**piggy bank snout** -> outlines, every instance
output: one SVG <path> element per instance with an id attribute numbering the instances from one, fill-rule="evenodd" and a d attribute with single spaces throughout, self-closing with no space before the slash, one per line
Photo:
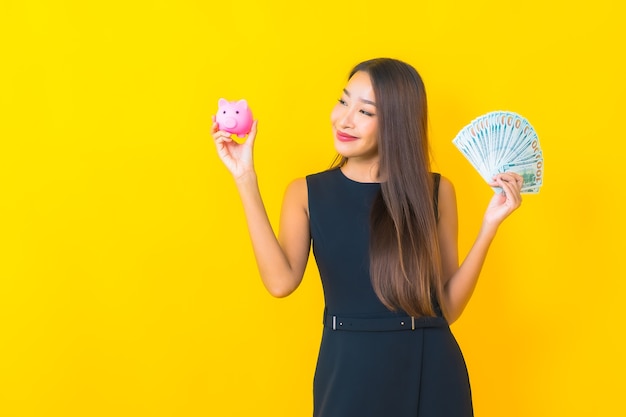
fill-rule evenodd
<path id="1" fill-rule="evenodd" d="M 237 124 L 237 119 L 233 117 L 226 117 L 221 121 L 221 125 L 222 125 L 226 128 L 231 129 L 236 127 L 238 123 Z"/>

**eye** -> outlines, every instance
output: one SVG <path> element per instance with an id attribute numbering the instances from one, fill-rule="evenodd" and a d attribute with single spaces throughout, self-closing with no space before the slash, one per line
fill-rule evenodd
<path id="1" fill-rule="evenodd" d="M 344 105 L 344 106 L 347 105 L 346 101 L 342 98 L 341 98 L 338 100 L 339 104 Z"/>
<path id="2" fill-rule="evenodd" d="M 367 116 L 374 116 L 374 114 L 365 110 L 360 110 L 360 114 L 361 113 Z"/>

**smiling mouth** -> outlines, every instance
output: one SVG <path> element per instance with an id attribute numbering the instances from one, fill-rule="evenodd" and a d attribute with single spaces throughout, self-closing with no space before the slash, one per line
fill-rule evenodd
<path id="1" fill-rule="evenodd" d="M 340 132 L 341 131 L 337 131 L 336 134 L 337 139 L 342 142 L 347 142 L 356 140 L 359 138 Z"/>

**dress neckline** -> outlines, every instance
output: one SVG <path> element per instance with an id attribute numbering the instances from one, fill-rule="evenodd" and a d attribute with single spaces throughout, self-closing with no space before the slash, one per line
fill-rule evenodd
<path id="1" fill-rule="evenodd" d="M 343 178 L 348 182 L 355 184 L 369 186 L 373 185 L 378 186 L 380 186 L 381 182 L 363 182 L 355 180 L 350 178 L 342 171 L 341 167 L 336 168 L 342 178 Z"/>

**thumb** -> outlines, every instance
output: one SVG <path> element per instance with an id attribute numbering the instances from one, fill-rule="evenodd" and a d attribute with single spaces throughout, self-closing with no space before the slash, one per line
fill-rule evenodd
<path id="1" fill-rule="evenodd" d="M 255 120 L 252 125 L 249 134 L 248 132 L 248 137 L 246 141 L 246 144 L 253 148 L 256 137 L 258 120 Z"/>

